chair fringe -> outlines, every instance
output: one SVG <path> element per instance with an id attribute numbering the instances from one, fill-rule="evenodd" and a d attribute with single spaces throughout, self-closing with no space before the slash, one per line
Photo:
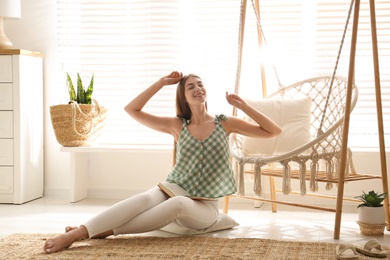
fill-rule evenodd
<path id="1" fill-rule="evenodd" d="M 299 169 L 300 179 L 300 187 L 301 195 L 306 195 L 307 191 L 306 188 L 306 163 L 300 163 Z"/>
<path id="2" fill-rule="evenodd" d="M 282 190 L 284 195 L 286 195 L 290 194 L 291 190 L 291 168 L 289 164 L 289 162 L 282 162 L 283 168 L 283 181 Z"/>
<path id="3" fill-rule="evenodd" d="M 353 157 L 352 152 L 350 148 L 348 148 L 347 151 L 347 153 L 349 160 L 348 160 L 351 171 L 350 172 L 354 174 L 356 173 L 356 171 L 353 161 Z"/>
<path id="4" fill-rule="evenodd" d="M 332 179 L 334 178 L 333 173 L 333 163 L 331 159 L 327 160 L 326 161 L 326 169 L 327 179 L 331 180 Z M 333 184 L 331 182 L 327 182 L 326 185 L 326 190 L 331 190 L 333 188 Z"/>
<path id="5" fill-rule="evenodd" d="M 238 195 L 240 196 L 244 196 L 245 194 L 245 184 L 244 171 L 244 167 L 245 163 L 242 161 L 240 161 L 239 164 L 239 168 L 238 185 Z"/>
<path id="6" fill-rule="evenodd" d="M 351 152 L 347 150 L 346 167 L 345 177 L 348 177 L 350 174 L 350 167 L 353 163 L 352 162 L 352 152 Z"/>
<path id="7" fill-rule="evenodd" d="M 340 156 L 336 153 L 329 154 L 324 158 L 318 159 L 318 157 L 311 158 L 310 169 L 310 181 L 309 190 L 316 193 L 319 189 L 317 177 L 320 170 L 319 160 L 325 160 L 325 170 L 327 177 L 327 179 L 332 180 L 340 177 L 339 167 L 340 161 Z M 295 157 L 285 161 L 278 162 L 283 166 L 282 171 L 282 191 L 284 195 L 290 194 L 292 190 L 291 183 L 291 168 L 290 164 L 292 161 L 298 163 L 299 165 L 300 192 L 303 196 L 307 194 L 306 178 L 307 166 L 308 168 L 307 159 Z M 234 160 L 234 166 L 236 174 L 236 181 L 238 189 L 236 194 L 239 196 L 245 196 L 245 166 L 247 162 L 244 160 L 240 161 L 238 160 Z M 267 164 L 258 159 L 254 164 L 254 183 L 253 190 L 256 196 L 263 196 L 262 181 L 262 167 Z M 348 148 L 347 161 L 348 166 L 346 169 L 345 176 L 347 177 L 351 172 L 354 173 L 356 172 L 354 164 L 353 165 L 352 151 Z M 325 189 L 330 191 L 333 187 L 333 183 L 327 181 Z M 315 151 L 312 155 L 316 155 Z"/>
<path id="8" fill-rule="evenodd" d="M 340 158 L 336 157 L 335 160 L 335 170 L 337 178 L 341 177 L 340 176 L 340 171 L 339 166 L 340 168 Z"/>
<path id="9" fill-rule="evenodd" d="M 261 165 L 258 163 L 255 164 L 254 173 L 254 192 L 256 196 L 261 196 L 262 194 L 262 190 L 261 173 Z"/>
<path id="10" fill-rule="evenodd" d="M 310 190 L 313 192 L 319 191 L 318 190 L 318 181 L 316 180 L 316 176 L 318 172 L 319 166 L 317 161 L 312 161 L 311 166 L 310 186 Z"/>

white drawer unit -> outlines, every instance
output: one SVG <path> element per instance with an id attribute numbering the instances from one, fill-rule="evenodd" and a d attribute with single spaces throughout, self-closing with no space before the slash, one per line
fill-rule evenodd
<path id="1" fill-rule="evenodd" d="M 3 194 L 10 197 L 13 193 L 13 167 L 0 167 L 0 195 Z"/>
<path id="2" fill-rule="evenodd" d="M 0 58 L 0 82 L 13 82 L 12 57 L 13 59 L 12 55 L 1 55 Z"/>
<path id="3" fill-rule="evenodd" d="M 41 53 L 23 50 L 13 49 L 0 50 L 0 203 L 21 204 L 39 198 L 43 196 L 43 57 Z"/>
<path id="4" fill-rule="evenodd" d="M 0 81 L 0 111 L 3 110 L 12 110 L 13 108 L 13 103 L 12 88 L 12 84 L 8 83 L 1 83 Z"/>
<path id="5" fill-rule="evenodd" d="M 13 111 L 1 111 L 0 109 L 0 138 L 13 138 Z"/>
<path id="6" fill-rule="evenodd" d="M 13 151 L 14 153 L 13 145 L 14 147 L 13 139 L 0 139 L 0 165 L 3 166 L 13 166 Z"/>

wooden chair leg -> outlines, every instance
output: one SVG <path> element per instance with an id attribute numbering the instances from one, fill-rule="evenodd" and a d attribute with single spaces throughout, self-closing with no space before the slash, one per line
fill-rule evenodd
<path id="1" fill-rule="evenodd" d="M 269 177 L 270 185 L 270 190 L 271 200 L 276 200 L 275 184 L 274 179 L 273 177 Z M 272 212 L 277 212 L 277 204 L 275 203 L 273 203 L 271 204 L 272 208 Z"/>
<path id="2" fill-rule="evenodd" d="M 225 196 L 224 198 L 223 209 L 223 213 L 228 214 L 229 201 L 230 197 L 229 196 Z"/>

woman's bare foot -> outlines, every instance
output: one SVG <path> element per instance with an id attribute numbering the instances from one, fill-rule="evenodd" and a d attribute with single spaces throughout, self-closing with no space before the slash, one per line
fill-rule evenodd
<path id="1" fill-rule="evenodd" d="M 83 226 L 79 226 L 81 227 L 74 229 L 70 229 L 65 233 L 60 235 L 53 238 L 48 239 L 45 244 L 43 249 L 47 254 L 52 253 L 60 251 L 64 249 L 65 248 L 69 247 L 75 242 L 84 239 L 88 238 L 88 233 L 87 229 Z"/>

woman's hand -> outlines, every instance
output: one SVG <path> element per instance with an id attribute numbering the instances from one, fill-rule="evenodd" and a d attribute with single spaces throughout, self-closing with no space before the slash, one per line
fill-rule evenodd
<path id="1" fill-rule="evenodd" d="M 252 107 L 244 100 L 236 94 L 229 94 L 226 91 L 226 98 L 228 103 L 244 112 L 248 116 L 254 120 L 258 124 L 254 124 L 243 120 L 236 117 L 232 117 L 231 123 L 229 123 L 230 127 L 229 133 L 233 132 L 248 136 L 255 137 L 271 137 L 276 136 L 280 134 L 282 130 L 275 122 L 259 111 L 258 111 Z"/>
<path id="2" fill-rule="evenodd" d="M 177 71 L 173 71 L 168 75 L 161 78 L 161 81 L 162 79 L 164 85 L 168 85 L 175 84 L 179 82 L 182 77 L 183 79 L 183 75 L 182 73 Z"/>
<path id="3" fill-rule="evenodd" d="M 228 92 L 226 92 L 226 99 L 229 104 L 233 106 L 239 108 L 237 109 L 241 109 L 246 103 L 243 99 L 236 94 L 234 93 L 232 94 L 228 94 Z"/>

